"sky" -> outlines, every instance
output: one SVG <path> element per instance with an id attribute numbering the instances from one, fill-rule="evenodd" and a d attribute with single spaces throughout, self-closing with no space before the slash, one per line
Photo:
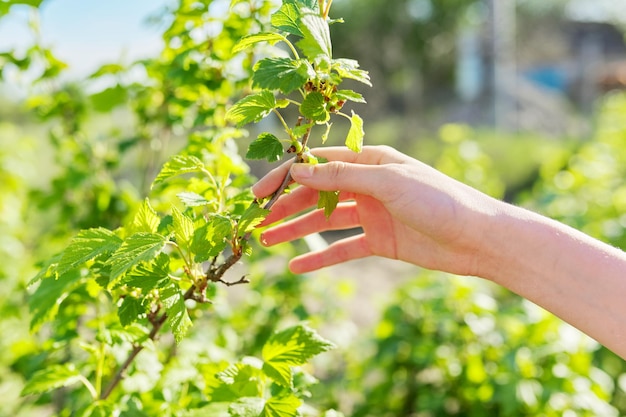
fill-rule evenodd
<path id="1" fill-rule="evenodd" d="M 40 9 L 40 18 L 41 37 L 46 46 L 52 47 L 55 56 L 69 65 L 69 76 L 79 77 L 91 73 L 104 63 L 117 62 L 129 62 L 135 59 L 154 55 L 160 50 L 161 40 L 158 28 L 147 25 L 146 18 L 160 11 L 170 1 L 166 0 L 45 0 Z M 27 23 L 32 18 L 30 8 L 23 6 L 14 6 L 9 16 L 0 20 L 0 51 L 24 48 L 32 43 L 33 37 Z"/>

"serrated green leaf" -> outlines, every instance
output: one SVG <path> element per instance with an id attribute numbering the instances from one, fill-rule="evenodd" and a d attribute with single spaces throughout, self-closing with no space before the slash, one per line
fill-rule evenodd
<path id="1" fill-rule="evenodd" d="M 335 93 L 336 98 L 342 100 L 347 100 L 359 103 L 367 103 L 361 94 L 351 90 L 340 90 Z"/>
<path id="2" fill-rule="evenodd" d="M 232 52 L 237 53 L 242 51 L 248 48 L 257 43 L 262 42 L 267 42 L 273 45 L 274 44 L 279 41 L 283 41 L 285 39 L 282 35 L 274 33 L 259 33 L 242 37 L 234 46 Z"/>
<path id="3" fill-rule="evenodd" d="M 302 37 L 303 35 L 299 27 L 298 22 L 301 13 L 299 9 L 295 4 L 285 3 L 271 17 L 271 23 L 274 28 L 296 35 Z"/>
<path id="4" fill-rule="evenodd" d="M 246 154 L 246 158 L 251 159 L 267 159 L 268 162 L 275 162 L 281 159 L 284 153 L 283 145 L 277 137 L 270 133 L 262 133 L 252 142 L 250 144 Z"/>
<path id="5" fill-rule="evenodd" d="M 179 209 L 172 205 L 172 209 L 173 225 L 174 235 L 176 242 L 182 249 L 187 250 L 189 249 L 194 232 L 194 225 L 193 220 L 182 213 Z"/>
<path id="6" fill-rule="evenodd" d="M 318 354 L 332 349 L 334 345 L 317 334 L 315 331 L 304 325 L 299 324 L 272 335 L 262 348 L 262 356 L 264 361 L 263 368 L 264 372 L 278 384 L 289 387 L 292 386 L 292 366 L 299 366 L 305 364 L 314 356 Z"/>
<path id="7" fill-rule="evenodd" d="M 177 194 L 177 196 L 184 205 L 188 207 L 195 207 L 204 206 L 212 203 L 208 200 L 207 200 L 202 196 L 196 193 L 192 192 L 182 192 Z"/>
<path id="8" fill-rule="evenodd" d="M 269 91 L 265 90 L 255 94 L 247 96 L 237 102 L 227 111 L 226 116 L 227 120 L 235 124 L 240 127 L 251 122 L 258 122 L 269 114 L 276 105 L 276 101 L 274 95 Z"/>
<path id="9" fill-rule="evenodd" d="M 298 409 L 302 403 L 300 399 L 293 395 L 287 395 L 289 396 L 276 397 L 272 397 L 266 401 L 262 412 L 259 417 L 294 417 L 298 416 Z"/>
<path id="10" fill-rule="evenodd" d="M 162 287 L 168 282 L 169 270 L 169 256 L 163 253 L 160 253 L 153 262 L 145 262 L 138 265 L 130 272 L 122 277 L 119 284 L 141 289 L 146 292 L 158 287 Z"/>
<path id="11" fill-rule="evenodd" d="M 157 234 L 140 232 L 134 234 L 127 238 L 112 256 L 107 260 L 106 265 L 111 266 L 110 285 L 114 284 L 117 279 L 130 268 L 142 262 L 152 260 L 162 250 L 166 242 L 164 237 Z"/>
<path id="12" fill-rule="evenodd" d="M 131 227 L 132 233 L 142 232 L 149 233 L 156 233 L 160 224 L 161 220 L 155 210 L 151 206 L 148 199 L 146 198 L 135 215 Z"/>
<path id="13" fill-rule="evenodd" d="M 265 401 L 263 398 L 253 397 L 245 397 L 239 399 L 231 404 L 229 408 L 229 412 L 231 417 L 260 417 L 260 416 L 264 409 Z"/>
<path id="14" fill-rule="evenodd" d="M 317 206 L 318 209 L 324 209 L 324 214 L 328 219 L 338 205 L 339 199 L 339 191 L 319 191 L 318 201 Z"/>
<path id="15" fill-rule="evenodd" d="M 331 68 L 342 78 L 346 78 L 355 80 L 371 87 L 372 86 L 368 72 L 363 70 L 359 69 L 359 65 L 356 60 L 348 59 L 336 59 L 332 61 Z"/>
<path id="16" fill-rule="evenodd" d="M 303 86 L 308 79 L 315 76 L 313 68 L 305 60 L 294 60 L 289 58 L 275 57 L 262 59 L 255 64 L 252 77 L 253 87 L 262 89 L 279 90 L 283 93 L 287 94 Z"/>
<path id="17" fill-rule="evenodd" d="M 225 401 L 232 402 L 243 397 L 262 397 L 264 393 L 263 373 L 260 368 L 255 367 L 249 364 L 237 363 L 230 366 L 216 375 L 216 379 L 208 385 L 208 394 L 212 401 Z"/>
<path id="18" fill-rule="evenodd" d="M 242 215 L 237 225 L 237 237 L 242 237 L 248 233 L 253 231 L 263 220 L 269 213 L 270 211 L 259 206 L 257 203 L 252 203 L 246 210 Z"/>
<path id="19" fill-rule="evenodd" d="M 37 288 L 28 300 L 31 317 L 30 327 L 32 331 L 36 331 L 45 321 L 52 320 L 57 313 L 59 306 L 68 295 L 80 285 L 82 276 L 78 270 L 70 270 L 65 273 L 60 275 L 56 278 L 50 277 L 42 280 Z"/>
<path id="20" fill-rule="evenodd" d="M 167 162 L 165 164 L 153 182 L 152 187 L 172 177 L 193 172 L 201 172 L 205 167 L 203 162 L 195 156 L 185 155 L 176 155 Z"/>
<path id="21" fill-rule="evenodd" d="M 28 379 L 24 387 L 21 392 L 21 395 L 39 394 L 63 387 L 69 386 L 81 381 L 82 377 L 80 373 L 76 370 L 72 364 L 66 364 L 64 365 L 52 365 L 38 371 Z"/>
<path id="22" fill-rule="evenodd" d="M 361 117 L 353 112 L 350 119 L 351 125 L 345 143 L 348 148 L 357 153 L 360 153 L 362 150 L 364 134 L 363 125 L 363 121 Z"/>
<path id="23" fill-rule="evenodd" d="M 62 253 L 61 258 L 57 267 L 57 273 L 62 274 L 104 253 L 116 251 L 122 243 L 122 239 L 116 236 L 112 231 L 102 228 L 93 228 L 80 231 L 71 241 L 68 247 Z"/>
<path id="24" fill-rule="evenodd" d="M 324 96 L 320 92 L 314 91 L 307 94 L 300 107 L 300 112 L 307 118 L 313 120 L 317 122 L 326 122 L 330 119 L 330 114 L 326 108 L 325 103 Z"/>
<path id="25" fill-rule="evenodd" d="M 211 217 L 207 224 L 195 230 L 191 246 L 191 250 L 195 255 L 194 262 L 203 262 L 211 258 L 220 254 L 228 244 L 228 240 L 232 237 L 232 223 L 228 218 L 216 215 Z"/>
<path id="26" fill-rule="evenodd" d="M 283 0 L 284 5 L 285 4 L 292 4 L 297 6 L 302 9 L 309 9 L 315 13 L 319 13 L 319 5 L 318 0 Z"/>
<path id="27" fill-rule="evenodd" d="M 304 37 L 296 44 L 310 61 L 321 55 L 332 58 L 332 46 L 328 22 L 318 14 L 311 13 L 307 13 L 300 18 L 299 27 Z"/>
<path id="28" fill-rule="evenodd" d="M 141 314 L 145 313 L 145 308 L 142 304 L 141 300 L 130 296 L 125 296 L 117 312 L 121 325 L 125 327 L 139 319 Z"/>
<path id="29" fill-rule="evenodd" d="M 166 322 L 170 327 L 177 343 L 180 343 L 186 334 L 192 323 L 185 305 L 183 293 L 177 285 L 173 284 L 161 290 L 160 294 L 161 300 L 166 310 L 167 316 Z"/>

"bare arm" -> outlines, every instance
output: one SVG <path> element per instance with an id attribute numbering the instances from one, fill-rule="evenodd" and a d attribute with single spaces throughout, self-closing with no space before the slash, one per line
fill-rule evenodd
<path id="1" fill-rule="evenodd" d="M 267 229 L 262 236 L 263 244 L 272 245 L 324 230 L 363 227 L 363 234 L 336 242 L 324 250 L 301 255 L 291 260 L 290 267 L 294 272 L 306 272 L 349 260 L 372 255 L 404 260 L 423 267 L 464 275 L 472 275 L 491 280 L 542 306 L 588 334 L 626 359 L 626 254 L 578 231 L 534 213 L 496 200 L 450 178 L 424 164 L 387 147 L 366 147 L 360 155 L 341 148 L 325 148 L 315 152 L 333 162 L 315 166 L 286 164 L 272 171 L 252 189 L 260 198 L 273 192 L 289 170 L 295 181 L 303 185 L 291 193 L 279 198 L 265 224 L 299 213 L 315 205 L 318 190 L 341 190 L 341 204 L 328 220 L 317 209 Z"/>

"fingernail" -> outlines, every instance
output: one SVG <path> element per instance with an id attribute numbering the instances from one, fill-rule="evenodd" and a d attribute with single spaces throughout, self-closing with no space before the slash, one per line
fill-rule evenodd
<path id="1" fill-rule="evenodd" d="M 291 173 L 294 179 L 305 179 L 310 178 L 313 174 L 314 166 L 310 164 L 302 163 L 297 163 L 292 165 L 291 169 Z"/>

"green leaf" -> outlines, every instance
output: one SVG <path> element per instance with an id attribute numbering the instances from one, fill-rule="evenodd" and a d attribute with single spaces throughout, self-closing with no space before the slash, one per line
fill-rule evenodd
<path id="1" fill-rule="evenodd" d="M 242 51 L 248 48 L 257 43 L 262 42 L 267 42 L 273 45 L 274 44 L 279 41 L 284 41 L 285 39 L 282 35 L 274 33 L 259 33 L 242 37 L 234 46 L 232 52 L 237 53 Z"/>
<path id="2" fill-rule="evenodd" d="M 326 122 L 330 119 L 330 114 L 325 106 L 325 102 L 324 97 L 320 92 L 314 91 L 307 94 L 300 107 L 300 111 L 306 118 L 311 119 L 317 122 Z"/>
<path id="3" fill-rule="evenodd" d="M 145 262 L 138 265 L 121 279 L 119 284 L 141 289 L 147 292 L 155 288 L 162 287 L 168 282 L 169 272 L 169 256 L 163 253 L 160 253 L 153 262 Z"/>
<path id="4" fill-rule="evenodd" d="M 303 403 L 300 399 L 293 395 L 287 395 L 289 396 L 277 397 L 272 397 L 266 401 L 262 412 L 259 417 L 294 417 L 298 416 L 298 408 Z"/>
<path id="5" fill-rule="evenodd" d="M 100 68 L 87 77 L 92 79 L 100 77 L 104 75 L 112 75 L 117 74 L 124 71 L 125 67 L 121 65 L 117 64 L 104 64 Z"/>
<path id="6" fill-rule="evenodd" d="M 262 397 L 264 393 L 264 375 L 261 369 L 249 364 L 235 363 L 224 370 L 218 373 L 208 388 L 208 394 L 212 401 L 226 401 L 231 402 L 243 397 Z"/>
<path id="7" fill-rule="evenodd" d="M 320 353 L 328 351 L 334 347 L 332 343 L 324 339 L 313 330 L 304 325 L 299 324 L 272 335 L 262 348 L 262 355 L 264 362 L 263 369 L 265 373 L 277 383 L 284 386 L 292 387 L 292 374 L 291 367 L 305 364 L 314 356 Z"/>
<path id="8" fill-rule="evenodd" d="M 315 72 L 308 62 L 304 60 L 295 60 L 288 58 L 277 57 L 275 58 L 265 58 L 256 63 L 254 67 L 254 72 L 252 76 L 253 86 L 255 88 L 275 90 L 279 89 L 282 93 L 287 94 L 303 86 L 308 79 L 315 76 Z"/>
<path id="9" fill-rule="evenodd" d="M 296 44 L 310 61 L 321 55 L 332 58 L 332 46 L 328 22 L 318 14 L 308 13 L 301 17 L 299 27 L 303 34 L 303 38 Z"/>
<path id="10" fill-rule="evenodd" d="M 348 148 L 357 153 L 360 153 L 362 150 L 364 134 L 363 125 L 363 121 L 360 116 L 352 112 L 352 115 L 350 119 L 351 125 L 345 143 Z"/>
<path id="11" fill-rule="evenodd" d="M 337 59 L 332 61 L 332 65 L 331 67 L 340 77 L 345 78 L 352 79 L 367 85 L 371 87 L 372 86 L 368 72 L 363 70 L 359 69 L 359 65 L 356 60 L 348 59 Z"/>
<path id="12" fill-rule="evenodd" d="M 266 209 L 261 208 L 257 203 L 252 203 L 246 210 L 242 215 L 237 225 L 237 237 L 242 237 L 248 233 L 253 231 L 263 220 L 269 213 L 270 211 Z"/>
<path id="13" fill-rule="evenodd" d="M 64 365 L 52 365 L 38 371 L 28 379 L 24 387 L 21 392 L 21 395 L 39 394 L 63 387 L 69 386 L 81 381 L 82 377 L 80 373 L 76 370 L 72 364 L 66 364 Z"/>
<path id="14" fill-rule="evenodd" d="M 284 5 L 285 4 L 292 4 L 297 6 L 302 9 L 309 9 L 315 13 L 319 13 L 319 5 L 318 0 L 283 0 Z"/>
<path id="15" fill-rule="evenodd" d="M 236 124 L 240 127 L 251 122 L 258 122 L 269 114 L 276 105 L 276 101 L 274 95 L 269 91 L 264 90 L 256 94 L 247 96 L 237 102 L 227 111 L 226 116 L 227 120 Z"/>
<path id="16" fill-rule="evenodd" d="M 319 209 L 323 208 L 326 218 L 329 218 L 332 213 L 336 208 L 339 201 L 339 191 L 319 191 L 319 195 L 318 199 L 317 208 Z"/>
<path id="17" fill-rule="evenodd" d="M 295 4 L 285 3 L 271 17 L 271 23 L 274 28 L 296 35 L 302 37 L 303 34 L 299 27 L 298 21 L 301 13 L 299 9 Z"/>
<path id="18" fill-rule="evenodd" d="M 140 300 L 136 298 L 129 296 L 125 296 L 122 303 L 119 308 L 117 312 L 121 325 L 125 327 L 134 322 L 138 320 L 141 314 L 145 313 L 145 309 Z"/>
<path id="19" fill-rule="evenodd" d="M 283 145 L 277 137 L 270 133 L 262 133 L 250 144 L 245 158 L 252 159 L 266 159 L 270 162 L 275 162 L 280 160 L 284 153 Z"/>
<path id="20" fill-rule="evenodd" d="M 194 225 L 193 220 L 182 213 L 179 209 L 172 205 L 172 210 L 173 224 L 174 234 L 176 242 L 182 249 L 187 250 L 189 249 L 194 232 Z"/>
<path id="21" fill-rule="evenodd" d="M 229 412 L 231 417 L 260 417 L 264 410 L 265 401 L 263 398 L 253 397 L 245 397 L 239 399 L 231 404 L 229 408 Z"/>
<path id="22" fill-rule="evenodd" d="M 172 177 L 193 172 L 201 172 L 205 167 L 203 162 L 195 156 L 190 156 L 176 155 L 169 160 L 163 167 L 153 182 L 152 187 L 159 183 L 164 181 Z"/>
<path id="23" fill-rule="evenodd" d="M 359 103 L 366 103 L 365 99 L 363 97 L 360 93 L 355 92 L 351 90 L 340 90 L 335 93 L 336 98 L 342 100 L 347 100 Z"/>
<path id="24" fill-rule="evenodd" d="M 36 331 L 45 321 L 52 320 L 57 313 L 60 305 L 63 301 L 81 282 L 82 277 L 79 271 L 74 269 L 58 276 L 58 278 L 47 278 L 42 280 L 34 293 L 28 300 L 31 317 L 30 327 L 32 331 Z"/>
<path id="25" fill-rule="evenodd" d="M 135 215 L 133 220 L 131 229 L 133 233 L 141 232 L 150 233 L 156 233 L 161 220 L 154 209 L 151 206 L 148 199 L 146 198 Z"/>
<path id="26" fill-rule="evenodd" d="M 90 96 L 90 100 L 93 107 L 97 112 L 107 113 L 119 106 L 127 102 L 128 98 L 128 94 L 127 89 L 117 84 L 116 86 L 105 89 Z"/>
<path id="27" fill-rule="evenodd" d="M 230 402 L 213 402 L 200 408 L 189 410 L 184 411 L 178 415 L 181 417 L 208 417 L 206 416 L 215 417 L 233 417 L 229 412 Z"/>
<path id="28" fill-rule="evenodd" d="M 162 250 L 165 244 L 165 238 L 160 235 L 151 233 L 139 232 L 128 237 L 113 255 L 107 260 L 106 265 L 111 265 L 110 286 L 118 278 L 130 268 L 142 262 L 152 260 Z"/>
<path id="29" fill-rule="evenodd" d="M 161 290 L 160 294 L 161 300 L 166 309 L 167 317 L 166 323 L 171 327 L 174 336 L 177 343 L 180 343 L 186 334 L 192 323 L 185 305 L 183 293 L 177 285 L 173 284 Z"/>
<path id="30" fill-rule="evenodd" d="M 212 203 L 208 200 L 207 200 L 202 196 L 196 193 L 192 192 L 182 192 L 177 194 L 177 196 L 184 205 L 188 207 L 195 207 L 204 206 Z"/>
<path id="31" fill-rule="evenodd" d="M 203 262 L 211 258 L 220 254 L 225 248 L 232 234 L 232 223 L 228 218 L 216 215 L 210 218 L 207 224 L 195 230 L 191 245 L 191 250 L 195 255 L 194 262 Z"/>
<path id="32" fill-rule="evenodd" d="M 57 273 L 62 274 L 104 253 L 116 251 L 122 243 L 122 239 L 116 236 L 112 231 L 102 228 L 93 228 L 80 231 L 71 241 L 69 245 L 63 252 L 57 268 Z"/>

